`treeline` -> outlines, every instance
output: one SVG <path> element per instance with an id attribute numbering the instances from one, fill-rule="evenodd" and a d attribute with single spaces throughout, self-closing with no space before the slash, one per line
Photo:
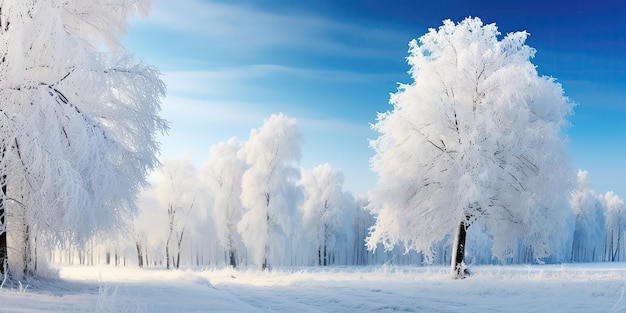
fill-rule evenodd
<path id="1" fill-rule="evenodd" d="M 187 158 L 165 160 L 153 177 L 152 186 L 140 194 L 138 201 L 139 213 L 127 230 L 105 240 L 94 239 L 82 248 L 58 249 L 48 254 L 48 260 L 59 263 L 155 266 L 170 268 L 196 266 L 238 266 L 269 268 L 277 266 L 356 265 L 378 264 L 391 261 L 409 264 L 422 262 L 421 256 L 415 253 L 405 254 L 403 249 L 373 252 L 366 249 L 365 240 L 376 218 L 366 209 L 368 201 L 343 190 L 344 177 L 341 171 L 326 163 L 307 170 L 299 167 L 302 138 L 295 120 L 279 113 L 267 119 L 262 127 L 252 130 L 246 142 L 233 138 L 213 146 L 204 165 L 196 169 Z"/>
<path id="2" fill-rule="evenodd" d="M 578 188 L 572 192 L 571 203 L 575 216 L 575 224 L 571 257 L 573 262 L 626 261 L 626 207 L 623 200 L 610 191 L 604 194 L 598 194 L 591 188 L 591 184 L 586 171 L 578 171 Z"/>
<path id="3" fill-rule="evenodd" d="M 350 265 L 397 264 L 449 264 L 451 259 L 452 233 L 435 247 L 434 257 L 427 261 L 422 254 L 397 246 L 387 252 L 380 244 L 374 252 L 367 249 L 365 242 L 376 218 L 368 209 L 368 200 L 343 190 L 344 177 L 340 170 L 324 164 L 308 169 L 299 168 L 301 138 L 295 120 L 280 114 L 269 118 L 261 128 L 252 130 L 249 139 L 243 142 L 233 138 L 213 146 L 204 165 L 196 169 L 187 158 L 166 160 L 154 176 L 151 188 L 145 190 L 138 199 L 139 213 L 126 231 L 105 240 L 93 239 L 81 248 L 57 249 L 47 254 L 49 261 L 62 263 L 155 266 L 168 268 L 191 267 L 258 267 Z M 561 230 L 572 238 L 565 259 L 545 259 L 546 262 L 571 262 L 626 261 L 626 207 L 621 199 L 611 192 L 599 196 L 593 191 L 586 172 L 578 173 L 579 185 L 571 194 L 571 227 Z M 494 237 L 479 226 L 468 228 L 468 242 L 466 262 L 471 264 L 522 263 L 536 262 L 531 249 L 522 243 L 505 258 L 494 258 L 492 251 Z"/>

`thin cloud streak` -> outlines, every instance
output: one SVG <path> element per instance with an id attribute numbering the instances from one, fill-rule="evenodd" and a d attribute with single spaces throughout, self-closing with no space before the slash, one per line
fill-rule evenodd
<path id="1" fill-rule="evenodd" d="M 188 124 L 201 123 L 209 123 L 219 128 L 220 124 L 232 126 L 246 127 L 249 129 L 260 126 L 266 118 L 278 111 L 267 109 L 267 106 L 262 103 L 258 103 L 227 101 L 198 100 L 189 98 L 174 96 L 169 96 L 164 103 L 164 117 L 174 122 L 183 121 Z M 295 117 L 300 128 L 312 133 L 327 133 L 358 134 L 362 135 L 375 134 L 368 125 L 339 119 L 333 119 L 302 116 L 291 116 Z"/>
<path id="2" fill-rule="evenodd" d="M 407 42 L 412 38 L 406 34 L 390 30 L 338 22 L 318 16 L 294 15 L 282 15 L 261 11 L 245 5 L 218 3 L 207 1 L 190 0 L 170 1 L 161 0 L 158 5 L 155 5 L 149 20 L 139 21 L 138 26 L 197 35 L 199 40 L 206 41 L 207 45 L 221 50 L 226 49 L 235 52 L 246 50 L 257 52 L 263 49 L 277 50 L 286 49 L 297 49 L 329 55 L 360 57 L 385 57 L 391 51 L 396 51 L 390 43 Z"/>
<path id="3" fill-rule="evenodd" d="M 231 126 L 238 125 L 246 126 L 255 125 L 262 122 L 270 113 L 258 109 L 264 106 L 258 103 L 250 103 L 231 101 L 223 101 L 201 100 L 177 96 L 168 96 L 165 100 L 163 106 L 163 114 L 166 119 L 173 121 L 184 121 L 187 123 L 216 123 L 227 124 Z"/>
<path id="4" fill-rule="evenodd" d="M 248 85 L 256 80 L 266 79 L 264 78 L 296 79 L 313 80 L 323 82 L 357 83 L 372 82 L 397 78 L 399 74 L 389 74 L 363 73 L 350 71 L 313 69 L 292 67 L 272 64 L 260 64 L 256 65 L 250 65 L 194 71 L 165 71 L 162 76 L 168 87 L 169 94 L 187 93 L 208 94 L 215 92 L 222 93 L 226 90 L 231 90 L 238 89 L 243 85 Z"/>

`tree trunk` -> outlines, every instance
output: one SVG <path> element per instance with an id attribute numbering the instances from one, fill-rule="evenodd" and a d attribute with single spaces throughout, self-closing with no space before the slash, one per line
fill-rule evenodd
<path id="1" fill-rule="evenodd" d="M 138 257 L 138 265 L 139 267 L 143 267 L 143 258 L 141 246 L 139 241 L 137 241 L 136 244 L 137 253 Z"/>
<path id="2" fill-rule="evenodd" d="M 174 207 L 170 202 L 168 210 L 169 222 L 169 232 L 167 237 L 166 246 L 166 269 L 170 269 L 170 245 L 172 234 L 173 236 L 174 225 L 175 209 Z"/>
<path id="3" fill-rule="evenodd" d="M 321 247 L 322 246 L 318 247 L 318 266 L 322 266 L 322 249 Z"/>
<path id="4" fill-rule="evenodd" d="M 149 266 L 150 262 L 149 264 L 148 251 L 147 244 L 145 247 L 145 265 L 148 266 Z"/>
<path id="5" fill-rule="evenodd" d="M 166 255 L 166 269 L 170 270 L 170 261 L 169 244 L 169 239 L 168 242 L 167 241 L 165 249 Z"/>
<path id="6" fill-rule="evenodd" d="M 456 232 L 452 254 L 451 267 L 451 271 L 454 278 L 464 278 L 467 273 L 464 262 L 465 249 L 466 237 L 466 231 L 468 227 L 465 221 L 461 221 L 458 227 Z"/>
<path id="7" fill-rule="evenodd" d="M 270 229 L 271 225 L 270 220 L 269 206 L 271 197 L 269 193 L 265 193 L 266 201 L 266 209 L 265 207 L 266 213 L 266 217 L 267 237 L 264 249 L 264 256 L 262 266 L 262 270 L 265 271 L 270 265 L 268 261 L 270 248 L 269 245 L 269 238 L 271 238 L 270 233 Z"/>
<path id="8" fill-rule="evenodd" d="M 1 187 L 0 202 L 0 273 L 2 276 L 6 276 L 8 272 L 8 261 L 7 236 L 6 213 L 6 194 L 7 190 L 6 185 L 6 175 L 2 175 L 0 181 Z"/>
<path id="9" fill-rule="evenodd" d="M 23 259 L 24 264 L 23 273 L 26 276 L 30 276 L 34 275 L 35 271 L 33 267 L 33 245 L 30 226 L 26 225 L 25 224 L 24 245 L 24 261 Z"/>
<path id="10" fill-rule="evenodd" d="M 618 254 L 620 247 L 621 231 L 621 229 L 618 229 L 617 243 L 611 245 L 613 246 L 614 250 L 612 250 L 611 262 L 615 262 L 618 255 Z"/>
<path id="11" fill-rule="evenodd" d="M 175 267 L 178 269 L 180 265 L 180 259 L 182 242 L 185 230 L 184 227 L 181 231 L 180 236 L 177 236 L 177 257 Z"/>
<path id="12" fill-rule="evenodd" d="M 9 266 L 9 257 L 7 253 L 7 232 L 5 220 L 5 214 L 6 210 L 5 209 L 4 192 L 6 189 L 3 185 L 2 188 L 3 194 L 0 198 L 0 273 L 3 277 L 7 273 Z"/>
<path id="13" fill-rule="evenodd" d="M 268 261 L 269 247 L 269 246 L 266 242 L 265 247 L 265 252 L 262 265 L 262 270 L 265 271 L 269 266 Z"/>
<path id="14" fill-rule="evenodd" d="M 7 242 L 6 205 L 7 183 L 6 166 L 4 163 L 5 160 L 6 146 L 3 139 L 2 141 L 1 160 L 3 164 L 2 165 L 1 169 L 3 173 L 0 177 L 1 192 L 0 195 L 0 274 L 5 277 L 8 273 L 8 255 Z"/>
<path id="15" fill-rule="evenodd" d="M 232 266 L 234 268 L 238 267 L 237 266 L 236 258 L 236 254 L 235 250 L 231 248 L 230 250 L 229 248 L 229 254 L 230 266 Z"/>
<path id="16" fill-rule="evenodd" d="M 329 259 L 327 248 L 328 229 L 328 225 L 325 224 L 324 226 L 324 230 L 323 249 L 323 266 L 328 266 L 329 264 L 329 262 L 328 257 Z"/>

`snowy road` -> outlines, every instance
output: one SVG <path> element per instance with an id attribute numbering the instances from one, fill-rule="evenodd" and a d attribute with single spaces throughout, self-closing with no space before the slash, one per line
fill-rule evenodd
<path id="1" fill-rule="evenodd" d="M 582 266 L 546 266 L 478 267 L 473 277 L 463 280 L 453 280 L 448 277 L 446 268 L 365 268 L 293 269 L 263 273 L 252 271 L 217 270 L 213 271 L 175 271 L 124 269 L 108 267 L 63 267 L 60 272 L 63 282 L 40 282 L 24 291 L 0 289 L 0 312 L 294 312 L 298 313 L 317 312 L 562 312 L 626 312 L 626 299 L 620 299 L 626 287 L 626 264 L 590 264 Z"/>
<path id="2" fill-rule="evenodd" d="M 453 280 L 448 277 L 447 268 L 382 270 L 349 269 L 335 273 L 330 272 L 294 273 L 284 276 L 266 277 L 257 284 L 250 284 L 254 277 L 244 277 L 221 281 L 215 285 L 264 312 L 465 312 L 469 311 L 476 312 L 626 312 L 626 300 L 619 300 L 626 281 L 626 267 L 622 268 L 603 269 L 568 269 L 556 267 L 522 268 L 480 268 L 474 277 L 463 280 Z"/>

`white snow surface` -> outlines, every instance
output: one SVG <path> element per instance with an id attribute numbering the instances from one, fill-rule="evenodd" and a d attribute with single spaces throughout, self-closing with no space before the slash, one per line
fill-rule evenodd
<path id="1" fill-rule="evenodd" d="M 458 280 L 450 278 L 449 267 L 398 267 L 392 266 L 372 267 L 294 268 L 277 269 L 271 272 L 232 269 L 171 271 L 151 269 L 64 266 L 59 268 L 60 280 L 36 281 L 22 288 L 0 288 L 0 312 L 296 312 L 300 313 L 311 312 L 626 312 L 626 263 L 588 263 L 577 264 L 524 266 L 481 266 L 472 268 L 473 273 L 469 278 Z"/>

